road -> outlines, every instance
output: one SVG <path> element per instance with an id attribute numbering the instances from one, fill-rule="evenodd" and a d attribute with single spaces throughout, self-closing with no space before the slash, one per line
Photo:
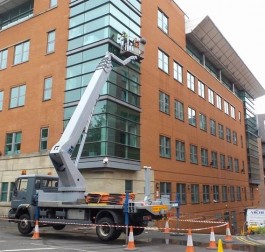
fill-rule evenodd
<path id="1" fill-rule="evenodd" d="M 15 224 L 1 219 L 0 224 L 0 252 L 5 252 L 46 251 L 59 251 L 72 252 L 77 251 L 95 252 L 99 251 L 118 252 L 123 251 L 127 247 L 124 234 L 118 240 L 108 243 L 102 243 L 96 236 L 94 228 L 90 228 L 74 226 L 67 226 L 63 231 L 56 231 L 50 227 L 40 228 L 39 234 L 40 238 L 36 240 L 32 239 L 32 234 L 27 236 L 22 236 L 18 231 Z M 187 243 L 187 235 L 179 235 L 165 234 L 159 231 L 148 231 L 139 236 L 134 237 L 134 243 L 138 251 L 167 252 L 171 252 L 175 251 L 179 252 L 186 251 Z M 241 237 L 233 237 L 233 243 L 229 244 L 222 242 L 223 251 L 227 252 L 238 251 L 242 251 L 261 252 L 265 251 L 265 246 L 253 239 L 247 239 L 247 237 L 239 236 Z M 209 245 L 209 235 L 199 234 L 192 234 L 193 245 L 196 251 L 196 252 L 209 251 L 206 247 Z M 224 239 L 224 236 L 219 236 L 215 235 L 216 243 L 220 239 Z"/>

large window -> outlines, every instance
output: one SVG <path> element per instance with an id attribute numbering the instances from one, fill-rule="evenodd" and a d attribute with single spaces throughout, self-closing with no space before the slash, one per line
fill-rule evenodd
<path id="1" fill-rule="evenodd" d="M 160 111 L 165 113 L 168 114 L 170 113 L 170 100 L 168 95 L 162 92 L 159 92 L 159 109 Z"/>
<path id="2" fill-rule="evenodd" d="M 158 51 L 158 67 L 162 70 L 167 73 L 169 72 L 169 58 L 163 51 L 159 50 Z"/>
<path id="3" fill-rule="evenodd" d="M 171 156 L 170 142 L 170 138 L 164 136 L 160 136 L 160 155 L 161 157 L 170 158 Z"/>
<path id="4" fill-rule="evenodd" d="M 213 187 L 213 198 L 215 202 L 219 202 L 219 186 L 215 185 Z"/>
<path id="5" fill-rule="evenodd" d="M 241 187 L 239 186 L 236 187 L 237 193 L 237 201 L 241 201 Z"/>
<path id="6" fill-rule="evenodd" d="M 56 7 L 57 5 L 57 1 L 59 0 L 50 0 L 50 8 Z"/>
<path id="7" fill-rule="evenodd" d="M 201 164 L 204 166 L 208 166 L 208 150 L 204 148 L 201 148 Z"/>
<path id="8" fill-rule="evenodd" d="M 191 203 L 198 203 L 200 202 L 199 195 L 199 185 L 197 184 L 191 184 Z"/>
<path id="9" fill-rule="evenodd" d="M 20 153 L 21 145 L 21 141 L 22 133 L 20 132 L 15 132 L 11 133 L 7 133 L 6 137 L 6 141 L 5 154 L 7 155 L 18 154 Z"/>
<path id="10" fill-rule="evenodd" d="M 236 157 L 234 160 L 234 171 L 238 173 L 239 171 L 239 161 Z"/>
<path id="11" fill-rule="evenodd" d="M 216 122 L 212 119 L 210 119 L 210 131 L 211 135 L 214 135 L 215 137 L 216 133 Z"/>
<path id="12" fill-rule="evenodd" d="M 30 42 L 28 41 L 21 43 L 15 46 L 15 52 L 14 61 L 14 65 L 25 62 L 29 60 L 29 56 Z"/>
<path id="13" fill-rule="evenodd" d="M 168 33 L 168 18 L 162 11 L 158 10 L 158 27 L 166 33 Z"/>
<path id="14" fill-rule="evenodd" d="M 177 183 L 177 199 L 181 205 L 185 204 L 187 203 L 186 198 L 186 184 L 181 183 Z"/>
<path id="15" fill-rule="evenodd" d="M 190 90 L 195 91 L 195 79 L 194 75 L 190 74 L 192 73 L 187 72 L 187 86 Z"/>
<path id="16" fill-rule="evenodd" d="M 224 139 L 224 126 L 222 124 L 218 124 L 218 134 L 220 139 Z"/>
<path id="17" fill-rule="evenodd" d="M 208 185 L 203 185 L 203 203 L 210 203 L 210 186 Z"/>
<path id="18" fill-rule="evenodd" d="M 185 143 L 181 141 L 177 140 L 176 141 L 176 160 L 181 161 L 185 161 Z"/>
<path id="19" fill-rule="evenodd" d="M 233 144 L 237 145 L 237 132 L 233 131 L 232 135 L 233 137 Z"/>
<path id="20" fill-rule="evenodd" d="M 46 151 L 48 148 L 48 141 L 49 129 L 45 127 L 46 128 L 41 128 L 40 137 L 40 151 Z"/>
<path id="21" fill-rule="evenodd" d="M 190 125 L 195 126 L 196 126 L 196 111 L 193 109 L 189 107 L 188 110 L 188 120 Z"/>
<path id="22" fill-rule="evenodd" d="M 2 202 L 7 202 L 8 198 L 8 182 L 2 182 L 1 185 L 1 192 L 0 197 L 1 195 L 0 200 Z"/>
<path id="23" fill-rule="evenodd" d="M 198 95 L 202 97 L 203 98 L 205 98 L 205 84 L 200 81 L 198 81 Z"/>
<path id="24" fill-rule="evenodd" d="M 53 78 L 51 77 L 47 77 L 49 78 L 45 78 L 44 81 L 43 97 L 44 102 L 46 100 L 50 100 L 52 96 L 52 92 Z"/>
<path id="25" fill-rule="evenodd" d="M 228 170 L 233 171 L 233 158 L 230 156 L 228 156 L 228 164 L 227 168 Z"/>
<path id="26" fill-rule="evenodd" d="M 207 131 L 207 119 L 206 115 L 205 115 L 201 113 L 199 114 L 200 122 L 200 129 L 204 131 Z"/>
<path id="27" fill-rule="evenodd" d="M 227 142 L 231 142 L 231 130 L 228 128 L 226 128 L 226 138 Z"/>
<path id="28" fill-rule="evenodd" d="M 225 114 L 229 115 L 229 103 L 228 102 L 224 100 L 224 110 Z"/>
<path id="29" fill-rule="evenodd" d="M 181 83 L 182 83 L 183 79 L 183 67 L 181 65 L 174 61 L 173 65 L 174 73 L 174 79 L 175 79 Z"/>
<path id="30" fill-rule="evenodd" d="M 47 35 L 47 47 L 46 51 L 47 53 L 51 53 L 55 51 L 55 34 L 56 36 L 55 30 L 48 32 Z"/>
<path id="31" fill-rule="evenodd" d="M 208 101 L 212 104 L 214 105 L 214 91 L 209 88 L 208 89 Z"/>
<path id="32" fill-rule="evenodd" d="M 222 201 L 225 202 L 228 200 L 227 195 L 227 186 L 222 186 Z"/>
<path id="33" fill-rule="evenodd" d="M 216 105 L 218 109 L 222 110 L 222 98 L 218 95 L 216 95 Z"/>
<path id="34" fill-rule="evenodd" d="M 184 106 L 182 102 L 175 100 L 175 118 L 176 118 L 183 121 L 184 119 Z"/>
<path id="35" fill-rule="evenodd" d="M 10 102 L 10 103 L 9 107 L 12 108 L 24 106 L 25 102 L 26 89 L 26 85 L 20 85 L 22 86 L 15 87 L 11 89 Z"/>
<path id="36" fill-rule="evenodd" d="M 235 201 L 235 190 L 234 186 L 230 186 L 230 201 Z"/>
<path id="37" fill-rule="evenodd" d="M 220 165 L 221 169 L 225 169 L 226 167 L 225 155 L 224 154 L 220 154 Z"/>
<path id="38" fill-rule="evenodd" d="M 7 49 L 0 51 L 0 70 L 5 69 L 7 67 L 7 63 L 8 51 Z"/>
<path id="39" fill-rule="evenodd" d="M 197 146 L 194 145 L 190 145 L 190 162 L 196 164 L 198 164 L 198 159 Z"/>
<path id="40" fill-rule="evenodd" d="M 4 91 L 0 91 L 0 111 L 4 110 L 3 109 L 3 103 L 4 95 Z"/>
<path id="41" fill-rule="evenodd" d="M 213 151 L 211 153 L 211 167 L 217 168 L 218 167 L 217 152 Z"/>
<path id="42" fill-rule="evenodd" d="M 235 115 L 235 109 L 231 104 L 230 106 L 231 116 L 234 120 L 236 118 Z"/>
<path id="43" fill-rule="evenodd" d="M 166 198 L 170 199 L 171 193 L 171 183 L 169 182 L 160 182 L 160 195 L 162 199 L 164 195 L 165 196 L 169 196 Z"/>

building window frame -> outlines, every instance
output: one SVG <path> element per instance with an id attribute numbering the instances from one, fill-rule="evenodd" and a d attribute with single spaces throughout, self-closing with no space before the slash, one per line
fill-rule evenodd
<path id="1" fill-rule="evenodd" d="M 181 161 L 185 161 L 185 143 L 183 141 L 177 140 L 176 141 L 176 160 Z"/>
<path id="2" fill-rule="evenodd" d="M 170 138 L 162 135 L 160 135 L 160 157 L 167 158 L 171 158 L 171 142 Z"/>
<path id="3" fill-rule="evenodd" d="M 207 119 L 206 115 L 205 115 L 201 113 L 199 114 L 200 122 L 200 129 L 204 131 L 207 131 Z"/>
<path id="4" fill-rule="evenodd" d="M 199 190 L 199 184 L 191 184 L 191 203 L 194 204 L 198 204 L 200 203 Z"/>
<path id="5" fill-rule="evenodd" d="M 198 95 L 204 99 L 205 99 L 205 84 L 199 80 L 198 81 Z"/>
<path id="6" fill-rule="evenodd" d="M 176 185 L 177 199 L 181 205 L 186 204 L 187 204 L 186 186 L 186 184 L 182 183 L 177 183 Z"/>
<path id="7" fill-rule="evenodd" d="M 175 118 L 180 120 L 183 121 L 184 121 L 184 104 L 181 102 L 177 100 L 175 100 Z"/>
<path id="8" fill-rule="evenodd" d="M 227 191 L 227 186 L 222 186 L 222 202 L 227 202 L 228 200 L 228 195 L 227 193 L 228 189 Z"/>
<path id="9" fill-rule="evenodd" d="M 29 39 L 28 41 L 25 41 L 14 46 L 14 59 L 13 64 L 15 65 L 23 63 L 29 61 L 30 43 Z"/>
<path id="10" fill-rule="evenodd" d="M 48 150 L 48 142 L 49 132 L 49 128 L 47 127 L 43 127 L 42 129 L 41 127 L 40 134 L 40 152 L 43 152 Z"/>
<path id="11" fill-rule="evenodd" d="M 5 155 L 7 155 L 20 154 L 21 150 L 22 134 L 22 132 L 20 131 L 17 132 L 15 132 L 7 133 L 6 136 Z"/>
<path id="12" fill-rule="evenodd" d="M 222 169 L 226 169 L 226 162 L 225 155 L 224 154 L 220 154 L 220 168 Z"/>
<path id="13" fill-rule="evenodd" d="M 210 203 L 210 186 L 208 185 L 203 185 L 203 203 Z"/>
<path id="14" fill-rule="evenodd" d="M 190 125 L 196 127 L 196 110 L 190 107 L 188 107 L 188 121 Z"/>
<path id="15" fill-rule="evenodd" d="M 187 85 L 188 89 L 193 90 L 191 91 L 195 92 L 195 76 L 189 72 L 187 72 Z"/>
<path id="16" fill-rule="evenodd" d="M 6 69 L 7 67 L 8 51 L 8 49 L 3 49 L 5 50 L 1 50 L 0 53 L 0 70 Z"/>
<path id="17" fill-rule="evenodd" d="M 213 185 L 213 198 L 214 202 L 219 202 L 220 198 L 218 197 L 220 197 L 219 192 L 219 186 L 217 185 Z"/>
<path id="18" fill-rule="evenodd" d="M 50 8 L 52 8 L 57 7 L 58 3 L 58 0 L 50 0 Z"/>
<path id="19" fill-rule="evenodd" d="M 4 110 L 3 109 L 4 95 L 4 91 L 1 91 L 0 89 L 0 111 Z"/>
<path id="20" fill-rule="evenodd" d="M 26 85 L 25 84 L 11 88 L 10 95 L 10 100 L 9 107 L 10 109 L 24 106 L 25 105 L 26 89 Z"/>
<path id="21" fill-rule="evenodd" d="M 183 82 L 183 68 L 180 64 L 175 61 L 173 63 L 173 75 L 174 79 L 181 83 Z"/>
<path id="22" fill-rule="evenodd" d="M 218 135 L 220 139 L 224 139 L 224 126 L 222 124 L 218 123 Z"/>
<path id="23" fill-rule="evenodd" d="M 208 98 L 209 104 L 210 102 L 213 106 L 214 104 L 214 91 L 212 89 L 208 88 Z"/>
<path id="24" fill-rule="evenodd" d="M 198 147 L 196 145 L 190 144 L 190 163 L 194 164 L 198 164 Z"/>
<path id="25" fill-rule="evenodd" d="M 55 50 L 56 33 L 56 30 L 52 30 L 48 32 L 47 33 L 47 42 L 46 53 L 49 54 L 54 52 Z"/>
<path id="26" fill-rule="evenodd" d="M 208 150 L 205 148 L 201 148 L 201 162 L 202 166 L 208 166 Z"/>
<path id="27" fill-rule="evenodd" d="M 167 15 L 165 15 L 165 13 L 159 9 L 158 10 L 158 23 L 157 23 L 159 28 L 165 33 L 168 34 L 168 29 L 169 19 Z"/>
<path id="28" fill-rule="evenodd" d="M 43 101 L 46 101 L 51 99 L 52 97 L 52 93 L 53 81 L 53 77 L 49 76 L 51 77 L 46 77 L 44 80 L 43 95 Z"/>
<path id="29" fill-rule="evenodd" d="M 215 120 L 211 119 L 210 120 L 210 134 L 214 136 L 216 136 L 216 124 Z"/>
<path id="30" fill-rule="evenodd" d="M 169 72 L 169 56 L 163 51 L 159 49 L 158 50 L 158 65 L 159 69 L 160 69 L 166 73 L 168 74 Z"/>
<path id="31" fill-rule="evenodd" d="M 159 111 L 165 113 L 169 115 L 170 113 L 170 96 L 166 94 L 163 92 L 159 91 Z"/>

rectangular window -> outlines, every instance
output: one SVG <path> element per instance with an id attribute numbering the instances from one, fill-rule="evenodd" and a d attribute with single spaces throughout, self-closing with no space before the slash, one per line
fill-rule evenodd
<path id="1" fill-rule="evenodd" d="M 187 203 L 186 196 L 186 184 L 178 183 L 177 184 L 177 198 L 178 202 L 182 205 Z"/>
<path id="2" fill-rule="evenodd" d="M 239 186 L 235 187 L 237 188 L 237 201 L 241 201 L 241 187 Z"/>
<path id="3" fill-rule="evenodd" d="M 163 51 L 159 50 L 158 51 L 158 67 L 162 70 L 167 73 L 169 72 L 169 58 Z"/>
<path id="4" fill-rule="evenodd" d="M 132 193 L 133 191 L 133 180 L 125 180 L 125 192 Z"/>
<path id="5" fill-rule="evenodd" d="M 211 167 L 218 168 L 218 167 L 217 152 L 213 151 L 211 153 Z"/>
<path id="6" fill-rule="evenodd" d="M 233 144 L 237 145 L 237 132 L 233 131 L 232 135 L 233 133 Z"/>
<path id="7" fill-rule="evenodd" d="M 169 182 L 160 182 L 160 195 L 162 199 L 164 195 L 165 196 L 169 196 L 166 198 L 170 199 L 171 193 L 171 183 Z"/>
<path id="8" fill-rule="evenodd" d="M 210 203 L 210 186 L 208 185 L 203 185 L 203 203 Z"/>
<path id="9" fill-rule="evenodd" d="M 175 79 L 181 83 L 182 83 L 183 79 L 183 67 L 176 62 L 174 61 L 173 65 L 174 73 L 174 79 Z"/>
<path id="10" fill-rule="evenodd" d="M 190 145 L 190 162 L 196 164 L 198 164 L 198 159 L 197 146 L 194 145 Z"/>
<path id="11" fill-rule="evenodd" d="M 231 171 L 233 171 L 233 160 L 231 156 L 228 156 L 228 164 L 227 169 Z"/>
<path id="12" fill-rule="evenodd" d="M 218 109 L 222 110 L 222 98 L 218 95 L 216 95 L 216 105 Z"/>
<path id="13" fill-rule="evenodd" d="M 170 142 L 170 138 L 164 136 L 160 136 L 160 156 L 162 157 L 169 158 L 171 157 Z"/>
<path id="14" fill-rule="evenodd" d="M 40 137 L 40 151 L 46 151 L 48 148 L 48 143 L 49 129 L 47 128 L 41 128 Z"/>
<path id="15" fill-rule="evenodd" d="M 7 195 L 8 197 L 8 182 L 2 182 L 1 185 L 1 196 L 0 201 L 3 202 L 7 202 L 8 198 Z"/>
<path id="16" fill-rule="evenodd" d="M 196 111 L 193 109 L 189 107 L 188 110 L 188 120 L 190 125 L 195 126 L 196 126 Z"/>
<path id="17" fill-rule="evenodd" d="M 235 193 L 234 186 L 230 186 L 230 201 L 235 201 Z"/>
<path id="18" fill-rule="evenodd" d="M 163 113 L 169 114 L 170 110 L 169 112 L 170 104 L 170 100 L 168 95 L 162 92 L 159 92 L 159 108 L 160 112 L 165 112 Z"/>
<path id="19" fill-rule="evenodd" d="M 228 102 L 224 100 L 224 110 L 225 114 L 229 115 L 229 106 Z"/>
<path id="20" fill-rule="evenodd" d="M 22 86 L 15 87 L 11 89 L 10 102 L 10 103 L 9 107 L 12 108 L 24 106 L 25 102 L 26 89 L 26 85 L 20 85 Z"/>
<path id="21" fill-rule="evenodd" d="M 185 143 L 181 141 L 177 140 L 176 141 L 176 160 L 181 161 L 185 161 Z"/>
<path id="22" fill-rule="evenodd" d="M 50 0 L 50 8 L 56 7 L 57 5 L 57 0 Z"/>
<path id="23" fill-rule="evenodd" d="M 212 119 L 210 119 L 210 134 L 215 136 L 216 134 L 216 122 Z"/>
<path id="24" fill-rule="evenodd" d="M 231 142 L 231 130 L 228 128 L 226 128 L 226 138 L 227 142 Z"/>
<path id="25" fill-rule="evenodd" d="M 209 88 L 208 89 L 208 101 L 212 104 L 214 105 L 214 91 Z"/>
<path id="26" fill-rule="evenodd" d="M 224 126 L 222 124 L 218 124 L 218 134 L 220 139 L 224 139 Z"/>
<path id="27" fill-rule="evenodd" d="M 235 119 L 235 108 L 231 105 L 230 106 L 231 117 L 234 119 Z"/>
<path id="28" fill-rule="evenodd" d="M 47 35 L 47 48 L 46 52 L 49 53 L 51 53 L 55 51 L 55 30 L 48 32 Z"/>
<path id="29" fill-rule="evenodd" d="M 195 78 L 191 73 L 187 72 L 187 86 L 190 90 L 195 91 Z"/>
<path id="30" fill-rule="evenodd" d="M 206 115 L 205 115 L 201 113 L 199 114 L 200 122 L 200 129 L 204 131 L 207 131 L 207 120 Z"/>
<path id="31" fill-rule="evenodd" d="M 205 84 L 200 81 L 198 81 L 198 95 L 202 97 L 203 98 L 205 98 Z"/>
<path id="32" fill-rule="evenodd" d="M 208 150 L 204 148 L 201 148 L 201 164 L 204 166 L 208 166 Z"/>
<path id="33" fill-rule="evenodd" d="M 0 111 L 4 110 L 3 109 L 3 103 L 4 95 L 4 91 L 0 91 Z"/>
<path id="34" fill-rule="evenodd" d="M 222 186 L 222 200 L 223 202 L 227 202 L 228 198 L 227 200 L 227 186 Z"/>
<path id="35" fill-rule="evenodd" d="M 198 203 L 200 202 L 199 195 L 199 185 L 197 184 L 191 184 L 191 203 L 196 204 L 194 203 Z"/>
<path id="36" fill-rule="evenodd" d="M 214 202 L 219 202 L 219 186 L 215 185 L 213 187 L 213 198 Z"/>
<path id="37" fill-rule="evenodd" d="M 53 78 L 51 77 L 47 77 L 49 78 L 45 78 L 44 81 L 43 97 L 44 102 L 45 101 L 48 100 L 50 100 L 52 96 L 52 92 Z"/>
<path id="38" fill-rule="evenodd" d="M 0 51 L 0 70 L 5 69 L 7 67 L 7 63 L 8 51 L 7 49 Z"/>
<path id="39" fill-rule="evenodd" d="M 20 153 L 21 145 L 21 141 L 22 133 L 20 132 L 15 132 L 11 133 L 8 133 L 6 136 L 6 141 L 5 154 L 7 155 L 18 154 Z"/>
<path id="40" fill-rule="evenodd" d="M 29 53 L 30 45 L 30 41 L 26 41 L 26 42 L 21 43 L 17 45 L 15 45 L 14 61 L 14 65 L 19 64 L 25 62 L 29 60 Z"/>
<path id="41" fill-rule="evenodd" d="M 168 18 L 162 11 L 158 10 L 158 26 L 163 32 L 168 33 Z"/>
<path id="42" fill-rule="evenodd" d="M 238 173 L 239 173 L 239 161 L 236 157 L 234 160 L 234 171 Z"/>
<path id="43" fill-rule="evenodd" d="M 184 106 L 182 102 L 175 100 L 175 118 L 176 118 L 183 121 L 184 119 Z"/>
<path id="44" fill-rule="evenodd" d="M 11 201 L 13 196 L 13 192 L 15 187 L 15 182 L 11 182 L 10 186 L 9 197 L 9 201 Z"/>
<path id="45" fill-rule="evenodd" d="M 220 155 L 220 165 L 221 169 L 225 169 L 226 167 L 225 155 L 221 154 Z"/>

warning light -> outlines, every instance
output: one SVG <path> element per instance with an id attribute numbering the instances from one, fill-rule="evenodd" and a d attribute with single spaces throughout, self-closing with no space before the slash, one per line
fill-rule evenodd
<path id="1" fill-rule="evenodd" d="M 21 175 L 26 175 L 26 170 L 22 170 L 21 173 Z"/>

